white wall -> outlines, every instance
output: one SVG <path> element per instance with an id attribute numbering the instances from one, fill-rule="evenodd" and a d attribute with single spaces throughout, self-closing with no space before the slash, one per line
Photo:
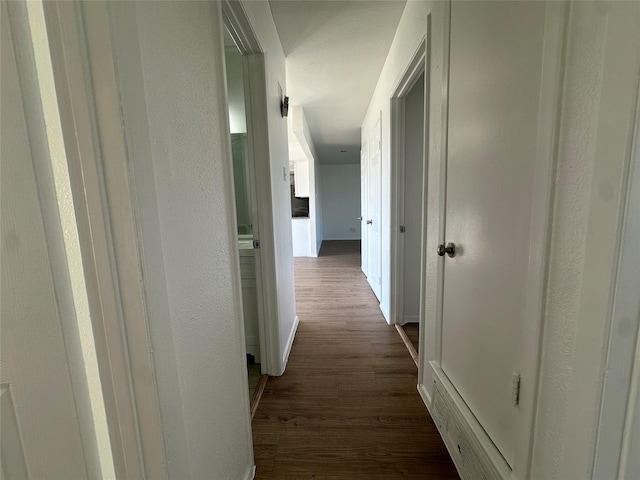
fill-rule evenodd
<path id="1" fill-rule="evenodd" d="M 310 251 L 311 247 L 311 234 L 310 230 L 311 226 L 311 222 L 310 218 L 293 217 L 291 220 L 292 227 L 293 249 L 293 257 L 307 257 L 312 256 Z"/>
<path id="2" fill-rule="evenodd" d="M 638 60 L 638 31 L 632 24 L 638 17 L 638 3 L 572 3 L 569 26 L 568 47 L 554 206 L 548 282 L 532 469 L 532 478 L 557 479 L 589 478 L 597 423 L 611 285 L 615 269 L 616 231 L 624 182 L 625 153 L 629 150 L 630 125 L 636 105 Z M 435 251 L 440 239 L 440 160 L 442 154 L 443 31 L 446 3 L 409 1 L 404 12 L 361 130 L 368 132 L 382 110 L 382 219 L 383 287 L 381 307 L 387 317 L 389 301 L 390 177 L 390 97 L 403 72 L 427 31 L 428 17 L 431 13 L 431 64 L 429 120 L 427 243 L 425 304 L 426 318 L 423 362 L 420 366 L 420 381 L 431 395 L 434 378 L 428 361 L 435 360 L 438 283 L 438 258 Z"/>
<path id="3" fill-rule="evenodd" d="M 294 188 L 295 196 L 301 198 L 310 197 L 310 162 L 306 160 L 295 162 L 294 171 L 295 179 L 295 183 Z"/>
<path id="4" fill-rule="evenodd" d="M 321 246 L 324 236 L 322 214 L 323 216 L 322 203 L 321 178 L 321 170 L 316 162 L 314 166 L 314 178 L 315 202 L 314 201 L 315 209 L 315 217 L 316 239 L 316 255 L 320 252 Z"/>
<path id="5" fill-rule="evenodd" d="M 360 164 L 345 164 L 343 165 L 320 165 L 320 173 L 321 177 L 320 184 L 322 208 L 322 231 L 324 240 L 359 240 L 361 235 L 360 222 L 357 218 L 360 214 Z"/>
<path id="6" fill-rule="evenodd" d="M 150 330 L 168 472 L 171 478 L 246 478 L 253 469 L 252 447 L 245 362 L 239 267 L 235 239 L 230 141 L 225 88 L 221 15 L 219 3 L 195 2 L 114 2 L 110 7 L 133 183 L 140 223 Z"/>
<path id="7" fill-rule="evenodd" d="M 322 237 L 322 227 L 321 218 L 319 221 L 319 217 L 321 214 L 321 208 L 319 204 L 318 178 L 319 172 L 319 167 L 317 159 L 312 157 L 312 158 L 309 162 L 309 173 L 310 191 L 309 204 L 310 226 L 310 237 L 309 254 L 313 257 L 317 257 L 319 252 L 319 247 Z M 320 225 L 320 231 L 318 228 Z"/>
<path id="8" fill-rule="evenodd" d="M 294 165 L 296 188 L 296 196 L 303 197 L 309 197 L 309 218 L 306 225 L 303 219 L 292 219 L 293 245 L 294 256 L 306 256 L 317 257 L 322 237 L 322 227 L 319 210 L 318 163 L 314 143 L 309 130 L 303 108 L 298 105 L 290 109 L 288 119 L 289 153 L 289 159 Z M 303 188 L 299 190 L 299 184 L 304 184 Z"/>
<path id="9" fill-rule="evenodd" d="M 275 235 L 276 282 L 278 318 L 281 368 L 279 373 L 283 372 L 297 326 L 297 318 L 295 310 L 295 303 L 291 222 L 288 143 L 286 118 L 281 117 L 278 83 L 286 93 L 285 74 L 285 58 L 267 0 L 251 1 L 242 0 L 242 4 L 256 36 L 265 54 L 269 141 L 269 151 L 271 162 L 271 183 L 273 216 Z"/>
<path id="10" fill-rule="evenodd" d="M 225 47 L 225 57 L 228 95 L 230 131 L 232 133 L 247 133 L 246 120 L 243 70 L 242 61 L 242 56 L 236 47 Z"/>

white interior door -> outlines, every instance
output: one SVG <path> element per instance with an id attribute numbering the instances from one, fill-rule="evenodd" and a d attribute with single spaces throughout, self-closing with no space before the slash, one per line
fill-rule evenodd
<path id="1" fill-rule="evenodd" d="M 45 233 L 44 219 L 31 151 L 21 88 L 6 7 L 2 4 L 1 49 L 0 129 L 1 141 L 1 252 L 0 351 L 1 413 L 2 417 L 0 445 L 3 479 L 17 478 L 80 479 L 88 477 L 62 328 L 57 293 L 54 284 L 48 238 Z"/>
<path id="2" fill-rule="evenodd" d="M 367 263 L 368 273 L 367 277 L 372 290 L 380 302 L 381 298 L 381 230 L 380 222 L 381 200 L 381 127 L 379 119 L 371 130 L 368 139 L 368 159 L 367 212 L 366 225 L 368 228 L 367 236 L 368 252 L 368 258 Z"/>
<path id="3" fill-rule="evenodd" d="M 446 197 L 446 241 L 456 245 L 456 257 L 445 256 L 442 339 L 442 368 L 507 462 L 513 465 L 518 408 L 512 404 L 512 379 L 521 369 L 521 352 L 529 256 L 533 248 L 530 233 L 532 185 L 536 151 L 545 21 L 545 3 L 533 2 L 452 2 L 451 20 L 449 104 L 449 134 Z"/>
<path id="4" fill-rule="evenodd" d="M 360 217 L 361 225 L 361 268 L 363 273 L 368 277 L 368 225 L 366 221 L 368 218 L 367 204 L 368 180 L 367 144 L 369 142 L 363 142 L 363 147 L 361 151 L 361 213 Z"/>

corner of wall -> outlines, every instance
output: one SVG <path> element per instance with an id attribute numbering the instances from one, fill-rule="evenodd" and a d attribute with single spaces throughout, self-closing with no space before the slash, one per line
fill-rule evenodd
<path id="1" fill-rule="evenodd" d="M 292 329 L 288 338 L 281 361 L 281 365 L 280 372 L 277 376 L 284 374 L 295 337 L 299 323 L 299 318 L 296 314 L 293 324 Z"/>

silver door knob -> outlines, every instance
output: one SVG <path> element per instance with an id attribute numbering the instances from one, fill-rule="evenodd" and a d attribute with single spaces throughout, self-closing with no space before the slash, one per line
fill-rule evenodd
<path id="1" fill-rule="evenodd" d="M 358 216 L 357 219 L 357 220 L 362 221 L 363 219 L 363 217 L 362 216 Z"/>
<path id="2" fill-rule="evenodd" d="M 372 224 L 372 220 L 368 220 L 367 219 L 366 224 Z"/>
<path id="3" fill-rule="evenodd" d="M 438 245 L 437 250 L 437 254 L 440 256 L 444 256 L 446 252 L 449 257 L 454 257 L 456 252 L 455 251 L 455 244 L 450 242 L 451 243 L 443 244 Z"/>

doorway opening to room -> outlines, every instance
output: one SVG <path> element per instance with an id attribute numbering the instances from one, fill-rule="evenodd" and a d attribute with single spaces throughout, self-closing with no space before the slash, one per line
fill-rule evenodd
<path id="1" fill-rule="evenodd" d="M 255 39 L 245 27 L 246 19 L 237 2 L 223 2 L 225 59 L 230 133 L 237 228 L 237 253 L 239 258 L 242 292 L 243 319 L 251 416 L 253 417 L 269 374 L 273 374 L 277 366 L 277 348 L 273 347 L 272 332 L 277 314 L 273 311 L 275 302 L 268 300 L 276 297 L 269 277 L 273 274 L 274 246 L 270 239 L 273 226 L 269 188 L 270 170 L 268 152 L 268 138 L 265 127 L 266 123 L 265 74 L 264 58 Z"/>
<path id="2" fill-rule="evenodd" d="M 409 65 L 391 99 L 392 133 L 392 231 L 391 239 L 392 259 L 392 287 L 391 316 L 417 367 L 418 365 L 418 354 L 420 350 L 420 326 L 423 308 L 422 302 L 425 234 L 426 188 L 426 149 L 425 134 L 427 123 L 427 58 L 426 42 L 423 41 Z"/>

